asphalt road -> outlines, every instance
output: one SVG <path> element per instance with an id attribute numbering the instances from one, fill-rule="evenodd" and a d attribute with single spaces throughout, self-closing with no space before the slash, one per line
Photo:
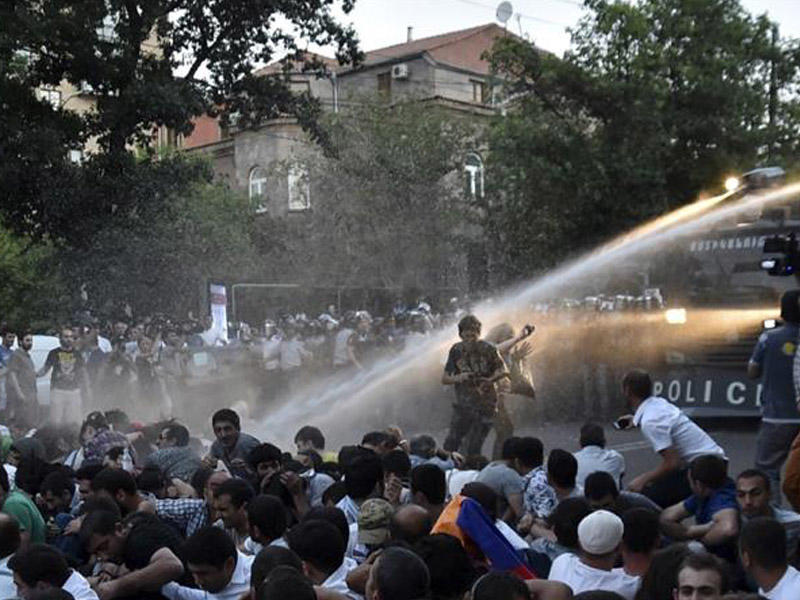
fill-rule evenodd
<path id="1" fill-rule="evenodd" d="M 753 467 L 756 438 L 759 421 L 754 419 L 746 420 L 728 420 L 698 421 L 699 425 L 705 429 L 725 451 L 730 461 L 729 473 L 733 477 L 744 469 Z M 606 428 L 607 447 L 615 449 L 624 455 L 626 462 L 626 482 L 646 470 L 654 468 L 660 460 L 638 430 L 617 431 L 609 424 Z M 570 422 L 568 423 L 549 423 L 515 432 L 518 435 L 532 435 L 542 440 L 546 452 L 554 448 L 562 448 L 569 451 L 579 450 L 578 435 L 582 422 Z"/>

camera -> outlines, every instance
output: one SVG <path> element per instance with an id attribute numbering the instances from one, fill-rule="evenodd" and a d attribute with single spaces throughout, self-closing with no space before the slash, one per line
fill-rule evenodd
<path id="1" fill-rule="evenodd" d="M 782 254 L 783 256 L 767 258 L 761 261 L 760 266 L 762 270 L 766 271 L 768 275 L 775 276 L 790 276 L 796 274 L 800 265 L 800 255 L 798 252 L 798 242 L 794 233 L 791 233 L 787 236 L 775 235 L 764 240 L 763 248 L 763 252 L 769 254 Z"/>

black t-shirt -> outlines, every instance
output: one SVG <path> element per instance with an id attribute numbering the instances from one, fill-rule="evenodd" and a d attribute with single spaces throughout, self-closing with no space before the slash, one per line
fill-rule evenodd
<path id="1" fill-rule="evenodd" d="M 66 390 L 76 390 L 80 388 L 80 375 L 85 366 L 84 360 L 80 352 L 74 349 L 69 350 L 65 350 L 59 347 L 52 350 L 48 353 L 45 365 L 53 368 L 51 379 L 51 387 L 55 389 Z"/>
<path id="2" fill-rule="evenodd" d="M 503 360 L 495 346 L 482 340 L 473 343 L 463 342 L 456 343 L 451 347 L 445 368 L 445 372 L 450 375 L 456 375 L 464 373 L 472 373 L 476 379 L 491 377 L 497 370 L 505 367 Z M 493 412 L 498 398 L 494 384 L 483 392 L 474 380 L 455 384 L 455 391 L 457 404 L 474 408 L 483 412 Z"/>
<path id="3" fill-rule="evenodd" d="M 162 548 L 167 547 L 178 557 L 182 559 L 182 538 L 175 530 L 164 523 L 154 515 L 143 513 L 137 513 L 128 518 L 132 525 L 126 539 L 123 556 L 125 566 L 132 571 L 144 568 L 149 564 L 154 554 Z"/>

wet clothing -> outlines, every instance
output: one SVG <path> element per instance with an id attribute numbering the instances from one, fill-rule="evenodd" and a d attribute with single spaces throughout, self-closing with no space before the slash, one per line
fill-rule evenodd
<path id="1" fill-rule="evenodd" d="M 236 459 L 240 459 L 246 462 L 249 454 L 251 450 L 261 444 L 258 439 L 246 433 L 239 432 L 237 441 L 233 448 L 229 450 L 220 443 L 219 440 L 215 440 L 210 449 L 210 455 L 222 461 L 234 477 L 245 477 L 249 474 L 245 471 L 238 470 L 232 467 L 232 461 Z"/>
<path id="2" fill-rule="evenodd" d="M 797 409 L 792 372 L 800 328 L 796 324 L 786 323 L 780 327 L 765 332 L 760 336 L 749 361 L 760 366 L 762 374 L 762 391 L 761 395 L 762 417 L 764 422 L 800 424 L 800 414 Z"/>
<path id="3" fill-rule="evenodd" d="M 79 390 L 81 382 L 80 377 L 85 365 L 83 358 L 80 352 L 74 349 L 68 350 L 61 348 L 55 348 L 49 352 L 45 364 L 46 367 L 52 368 L 51 383 L 51 389 L 56 389 L 68 391 L 72 391 Z"/>

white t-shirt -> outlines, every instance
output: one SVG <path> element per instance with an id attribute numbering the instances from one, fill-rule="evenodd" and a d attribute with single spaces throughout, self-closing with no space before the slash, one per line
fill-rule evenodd
<path id="1" fill-rule="evenodd" d="M 559 556 L 553 561 L 548 579 L 554 581 L 559 581 L 569 586 L 575 595 L 584 591 L 597 590 L 616 592 L 627 600 L 633 600 L 640 585 L 640 578 L 628 575 L 620 568 L 609 571 L 602 570 L 591 567 L 581 562 L 577 555 L 570 553 L 566 553 Z"/>
<path id="2" fill-rule="evenodd" d="M 12 555 L 9 556 L 0 560 L 0 598 L 13 598 L 17 597 L 17 589 L 13 579 L 13 572 L 9 569 L 7 564 Z"/>
<path id="3" fill-rule="evenodd" d="M 447 474 L 447 479 L 448 493 L 451 498 L 459 494 L 465 485 L 474 481 L 477 477 L 480 471 L 476 470 L 465 470 L 451 469 Z"/>
<path id="4" fill-rule="evenodd" d="M 622 455 L 615 450 L 607 449 L 592 445 L 583 447 L 580 451 L 573 453 L 578 463 L 578 469 L 576 477 L 576 483 L 583 487 L 586 477 L 595 472 L 600 471 L 609 473 L 614 479 L 618 486 L 620 485 L 620 479 L 625 471 L 625 461 Z"/>
<path id="5" fill-rule="evenodd" d="M 73 570 L 70 576 L 62 587 L 63 590 L 70 593 L 75 600 L 98 600 L 98 596 L 91 587 L 87 580 L 78 572 Z"/>
<path id="6" fill-rule="evenodd" d="M 641 427 L 643 435 L 656 453 L 673 446 L 682 460 L 688 463 L 698 456 L 709 454 L 716 455 L 727 459 L 724 451 L 707 433 L 691 420 L 678 408 L 662 397 L 652 396 L 641 402 L 634 416 L 633 424 Z"/>
<path id="7" fill-rule="evenodd" d="M 759 595 L 770 600 L 797 600 L 800 596 L 800 572 L 790 565 L 783 576 L 773 588 L 767 592 L 762 589 L 758 589 Z"/>
<path id="8" fill-rule="evenodd" d="M 334 345 L 333 366 L 344 366 L 350 364 L 350 357 L 347 349 L 350 338 L 355 332 L 351 329 L 344 328 L 336 334 Z"/>

